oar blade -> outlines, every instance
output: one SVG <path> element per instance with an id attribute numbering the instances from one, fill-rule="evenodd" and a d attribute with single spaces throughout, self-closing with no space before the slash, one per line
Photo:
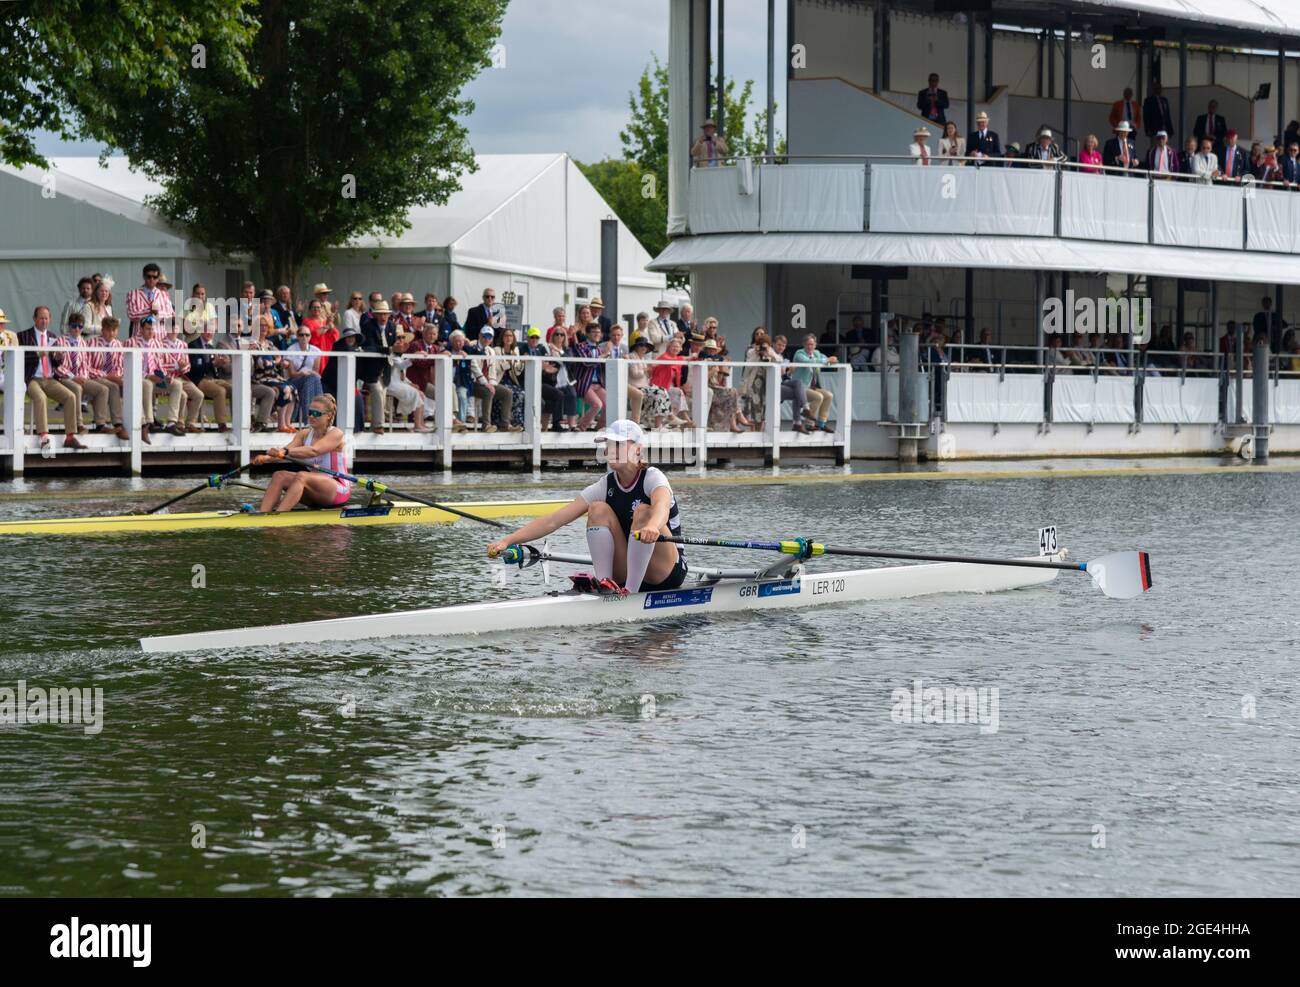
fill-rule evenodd
<path id="1" fill-rule="evenodd" d="M 1150 589 L 1152 584 L 1149 554 L 1143 551 L 1125 551 L 1106 555 L 1086 563 L 1085 568 L 1099 588 L 1109 597 L 1119 599 L 1129 599 L 1137 597 Z"/>

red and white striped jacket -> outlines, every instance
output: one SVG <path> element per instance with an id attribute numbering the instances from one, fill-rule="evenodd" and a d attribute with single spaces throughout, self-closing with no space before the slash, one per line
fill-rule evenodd
<path id="1" fill-rule="evenodd" d="M 142 350 L 142 364 L 144 376 L 150 376 L 160 371 L 165 374 L 169 372 L 163 367 L 160 358 L 164 354 L 165 342 L 156 336 L 146 341 L 143 337 L 136 336 L 131 341 L 131 346 Z"/>
<path id="2" fill-rule="evenodd" d="M 159 340 L 160 345 L 158 357 L 162 371 L 170 377 L 178 377 L 188 374 L 190 367 L 189 355 L 186 351 L 187 345 L 183 338 L 179 336 L 172 336 Z"/>
<path id="3" fill-rule="evenodd" d="M 176 314 L 169 294 L 161 288 L 152 289 L 152 300 L 148 289 L 140 287 L 128 291 L 126 303 L 131 335 L 137 335 L 140 320 L 152 312 L 156 303 L 157 309 L 154 333 L 155 337 L 168 335 L 170 321 Z"/>
<path id="4" fill-rule="evenodd" d="M 83 339 L 83 345 L 90 347 L 111 347 L 115 352 L 86 352 L 82 354 L 88 372 L 84 375 L 92 379 L 99 379 L 110 375 L 120 377 L 124 374 L 123 342 L 115 338 L 108 340 L 100 337 L 89 339 Z"/>

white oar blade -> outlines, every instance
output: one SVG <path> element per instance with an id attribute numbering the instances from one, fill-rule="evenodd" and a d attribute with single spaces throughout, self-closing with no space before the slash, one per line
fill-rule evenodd
<path id="1" fill-rule="evenodd" d="M 1119 599 L 1129 599 L 1137 597 L 1151 588 L 1152 583 L 1150 569 L 1149 554 L 1141 551 L 1124 551 L 1110 554 L 1086 563 L 1085 568 L 1099 588 L 1109 597 Z"/>

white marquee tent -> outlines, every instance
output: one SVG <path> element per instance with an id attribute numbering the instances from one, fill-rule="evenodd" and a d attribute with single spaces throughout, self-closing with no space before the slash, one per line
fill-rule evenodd
<path id="1" fill-rule="evenodd" d="M 302 290 L 323 279 L 340 295 L 354 289 L 456 295 L 465 312 L 488 286 L 519 295 L 525 323 L 549 325 L 551 309 L 600 294 L 600 220 L 614 214 L 566 154 L 479 155 L 477 172 L 461 177 L 462 188 L 443 206 L 419 207 L 407 215 L 410 228 L 398 237 L 368 237 L 329 252 L 329 265 L 304 271 Z M 94 157 L 52 157 L 50 169 L 0 167 L 0 304 L 16 328 L 26 327 L 36 304 L 47 304 L 55 311 L 74 294 L 78 277 L 99 271 L 116 279 L 115 298 L 121 306 L 127 290 L 139 283 L 143 264 L 157 261 L 179 290 L 203 281 L 211 297 L 233 296 L 255 267 L 250 257 L 215 258 L 207 248 L 176 231 L 143 203 L 158 185 L 131 169 L 124 157 L 111 157 L 102 168 Z M 623 314 L 649 309 L 664 294 L 665 276 L 645 270 L 651 258 L 621 222 L 619 226 L 619 308 Z"/>

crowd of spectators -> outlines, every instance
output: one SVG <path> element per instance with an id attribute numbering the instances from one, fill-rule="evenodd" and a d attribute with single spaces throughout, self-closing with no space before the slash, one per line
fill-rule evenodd
<path id="1" fill-rule="evenodd" d="M 597 431 L 606 422 L 607 360 L 626 359 L 628 416 L 653 429 L 694 428 L 702 405 L 708 429 L 739 432 L 763 428 L 768 377 L 761 367 L 743 367 L 734 375 L 726 360 L 780 364 L 781 398 L 793 402 L 796 431 L 830 430 L 831 403 L 820 369 L 838 361 L 820 352 L 812 335 L 794 345 L 757 327 L 743 352 L 733 355 L 715 317 L 698 321 L 689 303 L 676 312 L 667 300 L 638 315 L 630 332 L 607 316 L 599 296 L 569 312 L 557 306 L 550 326 L 513 328 L 491 288 L 462 316 L 456 299 L 427 292 L 418 303 L 412 293 L 351 292 L 340 308 L 326 283 L 315 284 L 308 299 L 295 299 L 290 288 L 262 289 L 246 281 L 232 310 L 240 314 L 225 320 L 202 284 L 195 284 L 184 307 L 174 304 L 167 277 L 157 264 L 147 264 L 139 287 L 129 290 L 117 315 L 113 280 L 97 274 L 80 279 L 75 296 L 58 307 L 37 306 L 30 327 L 15 334 L 0 311 L 0 346 L 30 346 L 22 366 L 34 429 L 43 448 L 50 444 L 49 411 L 61 407 L 65 448 L 85 448 L 78 436 L 92 430 L 129 440 L 124 409 L 126 355 L 132 348 L 142 352 L 142 441 L 161 431 L 176 435 L 230 429 L 236 351 L 247 352 L 252 431 L 291 433 L 304 426 L 305 411 L 322 392 L 354 403 L 354 427 L 382 434 L 393 428 L 431 432 L 437 410 L 435 357 L 451 360 L 452 431 L 519 432 L 525 427 L 526 357 L 541 357 L 541 427 L 554 432 Z M 355 393 L 341 395 L 340 353 L 355 356 Z M 693 401 L 696 386 L 708 389 L 701 403 Z M 695 363 L 709 364 L 701 376 L 690 372 Z"/>

